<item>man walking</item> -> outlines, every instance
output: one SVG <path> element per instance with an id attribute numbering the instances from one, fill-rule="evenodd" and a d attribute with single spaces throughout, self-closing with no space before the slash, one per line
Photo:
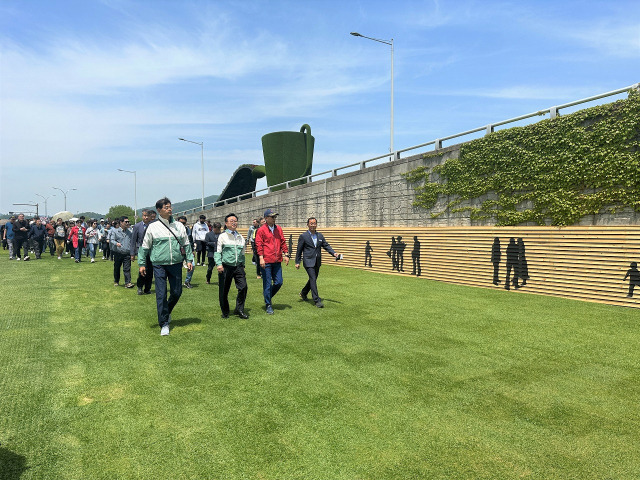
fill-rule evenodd
<path id="1" fill-rule="evenodd" d="M 126 288 L 133 288 L 134 284 L 131 281 L 131 263 L 130 250 L 132 235 L 129 219 L 126 215 L 120 218 L 120 226 L 112 230 L 110 243 L 111 248 L 114 253 L 114 286 L 118 286 L 120 277 L 120 269 L 121 265 L 124 273 Z"/>
<path id="2" fill-rule="evenodd" d="M 189 243 L 195 249 L 195 243 L 192 236 L 192 229 L 188 225 L 186 216 L 181 216 L 176 219 L 185 227 L 185 229 Z M 188 289 L 192 288 L 191 280 L 195 271 L 195 267 L 199 264 L 196 262 L 191 270 L 188 270 L 183 285 L 185 287 Z"/>
<path id="3" fill-rule="evenodd" d="M 281 227 L 275 224 L 277 215 L 272 209 L 267 209 L 264 214 L 266 224 L 259 228 L 256 234 L 256 249 L 259 256 L 263 283 L 263 293 L 267 314 L 273 314 L 272 300 L 282 286 L 283 282 L 281 264 L 283 257 L 287 266 L 289 262 L 289 258 L 287 244 Z"/>
<path id="4" fill-rule="evenodd" d="M 11 216 L 8 222 L 6 223 L 5 228 L 3 235 L 3 239 L 6 240 L 9 253 L 9 260 L 15 260 L 14 245 L 15 236 L 14 232 L 15 216 Z"/>
<path id="5" fill-rule="evenodd" d="M 133 262 L 138 254 L 139 249 L 142 244 L 148 225 L 155 220 L 156 212 L 149 209 L 144 209 L 142 212 L 142 220 L 134 225 L 132 229 L 132 234 L 130 250 L 131 262 Z M 152 264 L 149 258 L 146 258 L 145 265 L 150 269 L 150 274 L 145 276 L 139 274 L 136 282 L 138 295 L 149 294 L 150 292 L 153 278 L 152 271 Z"/>
<path id="6" fill-rule="evenodd" d="M 206 222 L 206 216 L 202 214 L 199 217 L 199 221 L 194 225 L 192 234 L 194 242 L 196 246 L 196 265 L 205 266 L 206 250 L 205 237 L 208 232 L 209 234 L 209 228 Z"/>
<path id="7" fill-rule="evenodd" d="M 341 258 L 326 241 L 323 235 L 317 231 L 317 219 L 311 216 L 307 221 L 308 230 L 300 235 L 297 246 L 295 262 L 295 268 L 299 269 L 301 260 L 309 278 L 308 281 L 299 294 L 302 300 L 307 300 L 307 296 L 310 290 L 316 307 L 323 309 L 324 305 L 318 294 L 317 287 L 317 280 L 321 263 L 321 249 L 323 248 L 329 253 L 336 258 Z"/>
<path id="8" fill-rule="evenodd" d="M 46 229 L 42 222 L 40 218 L 37 218 L 34 224 L 31 225 L 28 235 L 28 238 L 33 242 L 36 259 L 40 259 L 42 253 L 45 245 L 46 233 Z"/>
<path id="9" fill-rule="evenodd" d="M 219 301 L 222 313 L 222 318 L 229 318 L 230 308 L 228 300 L 228 295 L 232 281 L 235 281 L 235 286 L 238 291 L 236 301 L 236 307 L 234 313 L 244 320 L 250 317 L 244 311 L 244 306 L 248 288 L 247 290 L 246 276 L 244 267 L 245 263 L 245 257 L 244 253 L 245 241 L 241 234 L 237 230 L 237 224 L 238 222 L 236 214 L 228 214 L 225 218 L 225 231 L 218 236 L 217 248 L 214 257 L 218 273 L 223 274 L 223 278 L 219 282 Z"/>
<path id="10" fill-rule="evenodd" d="M 20 255 L 20 250 L 22 249 L 24 253 L 24 261 L 28 261 L 30 258 L 28 254 L 28 244 L 27 240 L 28 238 L 29 226 L 28 222 L 24 219 L 24 214 L 20 213 L 15 221 L 13 225 L 14 243 L 14 253 L 17 259 L 17 260 L 21 260 Z"/>
<path id="11" fill-rule="evenodd" d="M 155 279 L 155 285 L 158 321 L 162 337 L 170 334 L 171 313 L 178 301 L 182 293 L 182 263 L 186 259 L 189 272 L 193 269 L 193 255 L 186 231 L 183 225 L 173 219 L 171 201 L 165 197 L 156 202 L 156 209 L 160 218 L 156 221 L 148 225 L 142 244 L 138 252 L 139 273 L 143 276 L 150 275 L 146 263 L 147 257 L 153 265 L 153 275 Z M 169 297 L 167 301 L 167 280 L 169 284 Z"/>
<path id="12" fill-rule="evenodd" d="M 213 269 L 216 265 L 215 260 L 215 253 L 217 250 L 217 246 L 218 238 L 221 233 L 221 224 L 218 222 L 214 222 L 212 226 L 212 231 L 208 232 L 205 237 L 205 241 L 207 252 L 208 262 L 208 266 L 206 276 L 206 283 L 209 284 L 211 279 Z M 219 285 L 223 277 L 221 274 L 218 274 Z"/>

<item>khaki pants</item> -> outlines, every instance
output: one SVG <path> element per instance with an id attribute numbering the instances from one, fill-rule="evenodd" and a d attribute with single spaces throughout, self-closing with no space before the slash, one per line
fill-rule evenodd
<path id="1" fill-rule="evenodd" d="M 57 256 L 61 257 L 63 253 L 65 248 L 65 240 L 63 239 L 54 238 L 55 248 Z"/>

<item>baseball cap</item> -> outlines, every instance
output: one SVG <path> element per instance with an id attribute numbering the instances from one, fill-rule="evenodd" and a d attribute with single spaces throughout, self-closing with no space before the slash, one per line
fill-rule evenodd
<path id="1" fill-rule="evenodd" d="M 264 211 L 264 217 L 268 217 L 277 216 L 278 214 L 271 209 L 270 208 Z"/>

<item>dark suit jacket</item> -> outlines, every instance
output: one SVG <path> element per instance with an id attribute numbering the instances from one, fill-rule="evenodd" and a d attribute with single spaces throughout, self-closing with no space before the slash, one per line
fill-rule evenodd
<path id="1" fill-rule="evenodd" d="M 331 246 L 327 243 L 324 237 L 321 233 L 316 231 L 317 239 L 317 244 L 315 247 L 309 230 L 300 235 L 298 242 L 296 254 L 295 264 L 300 264 L 303 257 L 303 267 L 314 267 L 316 264 L 321 265 L 321 248 L 323 248 L 333 256 L 335 253 Z"/>
<path id="2" fill-rule="evenodd" d="M 140 247 L 144 238 L 146 231 L 146 225 L 141 221 L 133 225 L 132 232 L 131 242 L 130 247 L 130 255 L 133 256 L 137 255 L 139 247 Z"/>

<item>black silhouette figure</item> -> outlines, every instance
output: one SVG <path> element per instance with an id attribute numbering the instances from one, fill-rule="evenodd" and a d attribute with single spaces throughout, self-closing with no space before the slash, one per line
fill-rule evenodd
<path id="1" fill-rule="evenodd" d="M 404 262 L 404 251 L 406 247 L 406 242 L 402 242 L 402 237 L 398 236 L 396 241 L 397 257 L 398 271 L 400 271 L 404 272 L 403 264 Z"/>
<path id="2" fill-rule="evenodd" d="M 392 272 L 393 270 L 397 270 L 399 269 L 398 265 L 397 254 L 397 247 L 395 239 L 396 238 L 392 236 L 391 241 L 391 246 L 389 251 L 387 251 L 387 255 L 391 258 L 392 262 Z"/>
<path id="3" fill-rule="evenodd" d="M 520 286 L 524 286 L 527 284 L 527 280 L 530 278 L 528 272 L 528 264 L 526 259 L 525 250 L 525 246 L 522 238 L 518 238 L 517 242 L 518 250 L 518 276 L 522 281 Z"/>
<path id="4" fill-rule="evenodd" d="M 289 255 L 291 255 L 293 251 L 293 249 L 292 251 L 293 245 L 292 234 L 290 234 L 288 244 L 288 249 Z"/>
<path id="5" fill-rule="evenodd" d="M 504 289 L 510 290 L 511 283 L 516 289 L 520 288 L 518 283 L 519 271 L 519 253 L 518 246 L 516 242 L 515 238 L 511 237 L 509 241 L 509 245 L 507 246 L 506 253 L 507 260 L 506 261 L 506 267 L 507 271 Z M 513 269 L 513 278 L 511 278 L 511 273 Z"/>
<path id="6" fill-rule="evenodd" d="M 625 275 L 624 279 L 625 281 L 628 277 L 630 282 L 629 284 L 629 288 L 627 297 L 633 297 L 633 292 L 636 285 L 640 285 L 640 272 L 637 268 L 637 262 L 630 262 L 630 268 Z"/>
<path id="7" fill-rule="evenodd" d="M 366 242 L 365 251 L 365 259 L 364 266 L 367 267 L 367 263 L 369 267 L 372 267 L 372 255 L 371 253 L 373 250 L 370 244 L 370 240 Z"/>
<path id="8" fill-rule="evenodd" d="M 491 256 L 491 261 L 494 267 L 493 282 L 494 286 L 499 284 L 499 270 L 501 258 L 501 250 L 500 241 L 499 237 L 495 237 L 492 247 Z"/>
<path id="9" fill-rule="evenodd" d="M 420 253 L 420 243 L 417 236 L 414 236 L 414 243 L 413 248 L 411 253 L 412 261 L 413 268 L 412 275 L 421 276 Z"/>

